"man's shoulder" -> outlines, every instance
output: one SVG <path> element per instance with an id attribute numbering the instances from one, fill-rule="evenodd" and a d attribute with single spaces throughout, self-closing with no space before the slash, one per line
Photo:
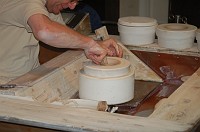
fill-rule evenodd
<path id="1" fill-rule="evenodd" d="M 0 0 L 0 4 L 3 5 L 7 5 L 18 4 L 19 5 L 31 3 L 41 3 L 45 4 L 46 2 L 46 0 Z"/>
<path id="2" fill-rule="evenodd" d="M 9 8 L 7 9 L 17 7 L 21 6 L 20 7 L 20 8 L 24 6 L 28 7 L 27 8 L 31 7 L 35 5 L 39 5 L 44 7 L 44 6 L 46 2 L 46 0 L 0 0 L 0 7 L 5 8 Z"/>

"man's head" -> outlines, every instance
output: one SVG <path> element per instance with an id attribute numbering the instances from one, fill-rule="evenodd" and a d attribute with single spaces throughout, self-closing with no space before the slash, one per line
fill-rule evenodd
<path id="1" fill-rule="evenodd" d="M 79 0 L 46 0 L 46 7 L 47 9 L 50 13 L 59 14 L 61 10 L 68 8 L 73 9 L 75 8 Z"/>

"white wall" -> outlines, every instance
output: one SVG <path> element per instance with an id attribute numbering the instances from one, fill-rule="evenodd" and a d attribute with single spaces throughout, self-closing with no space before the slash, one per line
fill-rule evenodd
<path id="1" fill-rule="evenodd" d="M 143 16 L 155 18 L 158 22 L 159 24 L 162 23 L 167 23 L 168 21 L 168 1 L 170 0 L 120 0 L 120 17 L 129 16 Z"/>
<path id="2" fill-rule="evenodd" d="M 137 16 L 139 12 L 139 0 L 120 0 L 120 17 L 131 16 Z"/>
<path id="3" fill-rule="evenodd" d="M 169 0 L 150 0 L 150 17 L 152 17 L 156 18 L 159 23 L 167 23 L 168 21 L 168 6 Z"/>

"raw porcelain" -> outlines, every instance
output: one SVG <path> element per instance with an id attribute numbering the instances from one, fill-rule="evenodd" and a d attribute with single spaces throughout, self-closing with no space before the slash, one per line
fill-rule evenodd
<path id="1" fill-rule="evenodd" d="M 200 30 L 199 28 L 196 32 L 196 38 L 198 46 L 197 45 L 199 51 L 200 49 Z"/>
<path id="2" fill-rule="evenodd" d="M 155 30 L 157 25 L 157 21 L 155 19 L 146 17 L 131 16 L 129 17 L 125 17 L 119 18 L 118 23 L 118 30 L 120 34 L 120 38 L 121 42 L 125 44 L 126 45 L 130 45 L 137 46 L 154 43 L 155 39 Z"/>
<path id="3" fill-rule="evenodd" d="M 100 101 L 107 101 L 108 104 L 118 104 L 126 102 L 131 100 L 134 96 L 134 71 L 130 66 L 130 62 L 122 58 L 110 57 L 108 57 L 108 64 L 113 64 L 109 66 L 100 66 L 102 65 L 97 66 L 93 63 L 94 66 L 90 65 L 83 66 L 83 69 L 80 70 L 79 79 L 79 97 L 82 99 L 86 99 Z M 103 73 L 102 73 L 98 71 L 103 71 Z"/>
<path id="4" fill-rule="evenodd" d="M 174 23 L 171 23 L 167 24 L 162 24 L 157 26 L 156 30 L 156 34 L 158 37 L 158 45 L 162 47 L 177 50 L 181 50 L 185 49 L 190 48 L 193 46 L 195 37 L 195 32 L 197 28 L 197 27 L 192 25 L 186 24 Z"/>
<path id="5" fill-rule="evenodd" d="M 128 60 L 116 57 L 108 57 L 106 58 L 107 60 L 107 64 L 105 65 L 98 65 L 94 64 L 91 60 L 88 60 L 83 63 L 83 66 L 85 74 L 92 76 L 103 78 L 106 77 L 114 77 L 126 75 L 129 71 L 130 67 L 130 62 Z"/>

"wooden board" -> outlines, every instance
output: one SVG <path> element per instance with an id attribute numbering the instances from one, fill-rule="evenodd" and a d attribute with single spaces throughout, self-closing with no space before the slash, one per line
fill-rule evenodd
<path id="1" fill-rule="evenodd" d="M 74 28 L 74 30 L 82 34 L 86 35 L 90 35 L 92 32 L 91 26 L 89 13 L 86 13 L 84 17 L 82 19 Z"/>
<path id="2" fill-rule="evenodd" d="M 118 43 L 123 47 L 124 51 L 124 58 L 125 58 L 131 62 L 131 64 L 133 67 L 135 71 L 135 79 L 138 80 L 152 81 L 157 82 L 162 82 L 161 76 L 160 78 L 151 68 L 150 68 L 135 55 L 122 44 L 119 41 Z"/>
<path id="3" fill-rule="evenodd" d="M 95 110 L 75 108 L 62 105 L 48 104 L 44 104 L 42 103 L 29 101 L 21 99 L 9 98 L 7 95 L 6 97 L 1 95 L 0 98 L 0 121 L 26 125 L 35 126 L 39 127 L 59 130 L 66 131 L 76 131 L 74 132 L 93 131 L 103 132 L 118 131 L 151 132 L 158 132 L 163 131 L 161 132 L 180 131 L 185 131 L 191 128 L 191 125 L 184 124 L 180 123 L 157 119 L 123 115 L 111 113 L 95 111 Z"/>
<path id="4" fill-rule="evenodd" d="M 33 98 L 35 100 L 42 102 L 52 102 L 60 100 L 68 99 L 70 98 L 77 93 L 78 89 L 78 75 L 79 71 L 82 67 L 82 62 L 86 59 L 85 56 L 82 51 L 67 51 L 65 53 L 42 65 L 36 69 L 10 82 L 10 83 L 15 84 L 23 85 L 27 87 L 21 88 L 14 88 L 9 90 L 1 91 L 2 94 L 12 95 L 19 96 L 29 96 Z"/>
<path id="5" fill-rule="evenodd" d="M 199 58 L 200 54 L 199 55 L 200 51 L 197 47 L 197 43 L 194 43 L 193 47 L 187 49 L 181 50 L 177 50 L 169 49 L 158 46 L 157 40 L 155 40 L 155 43 L 151 44 L 144 45 L 140 46 L 134 46 L 126 45 L 126 47 L 130 50 L 146 51 L 151 52 L 167 53 L 170 54 L 184 55 L 191 56 L 198 56 Z"/>
<path id="6" fill-rule="evenodd" d="M 197 123 L 200 119 L 200 105 L 199 101 L 200 97 L 200 67 L 191 77 L 174 92 L 169 98 L 161 100 L 161 102 L 156 105 L 156 109 L 155 110 L 150 116 L 152 118 L 157 118 L 161 119 L 170 120 L 178 122 L 186 123 L 191 124 L 197 124 Z"/>

